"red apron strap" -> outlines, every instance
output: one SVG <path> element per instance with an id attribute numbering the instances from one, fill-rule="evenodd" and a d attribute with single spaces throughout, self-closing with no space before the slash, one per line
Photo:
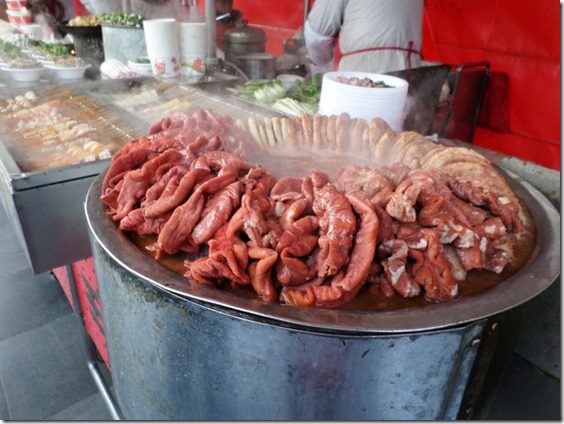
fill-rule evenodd
<path id="1" fill-rule="evenodd" d="M 408 67 L 411 68 L 411 54 L 417 54 L 421 56 L 421 52 L 415 49 L 414 48 L 414 41 L 409 41 L 407 48 L 403 47 L 395 46 L 387 46 L 375 47 L 360 49 L 345 53 L 342 54 L 342 57 L 344 57 L 361 53 L 376 51 L 391 50 L 404 51 L 408 53 L 407 59 L 408 63 Z"/>

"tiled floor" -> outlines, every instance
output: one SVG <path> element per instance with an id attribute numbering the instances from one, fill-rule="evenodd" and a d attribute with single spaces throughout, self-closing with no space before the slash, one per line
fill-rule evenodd
<path id="1" fill-rule="evenodd" d="M 78 319 L 72 311 L 60 286 L 50 273 L 33 275 L 7 221 L 4 211 L 0 206 L 0 419 L 25 420 L 110 420 L 111 416 L 87 368 Z"/>
<path id="2" fill-rule="evenodd" d="M 560 281 L 557 281 L 543 293 L 516 310 L 519 324 L 518 335 L 515 345 L 498 383 L 492 393 L 491 407 L 482 412 L 482 418 L 490 420 L 562 420 L 561 408 L 561 292 Z"/>
<path id="3" fill-rule="evenodd" d="M 79 322 L 69 306 L 61 288 L 50 273 L 33 275 L 26 262 L 24 253 L 19 246 L 0 206 L 0 419 L 23 420 L 110 420 L 111 416 L 87 369 L 85 355 L 82 347 Z M 493 400 L 490 407 L 482 412 L 480 418 L 490 420 L 561 420 L 560 381 L 561 364 L 560 307 L 561 303 L 560 284 L 556 283 L 540 296 L 518 310 L 525 318 L 517 343 L 496 387 L 492 391 Z"/>

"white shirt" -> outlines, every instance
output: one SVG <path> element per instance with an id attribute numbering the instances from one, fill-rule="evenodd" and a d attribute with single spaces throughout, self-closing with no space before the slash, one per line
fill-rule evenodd
<path id="1" fill-rule="evenodd" d="M 410 49 L 420 52 L 421 46 L 423 0 L 316 0 L 304 27 L 304 35 L 309 54 L 314 64 L 324 66 L 333 59 L 335 37 L 339 37 L 340 50 L 343 54 L 339 64 L 339 70 L 359 71 L 380 73 L 420 66 L 421 56 L 416 53 L 410 53 L 402 49 Z M 380 50 L 352 53 L 361 50 L 375 48 Z"/>

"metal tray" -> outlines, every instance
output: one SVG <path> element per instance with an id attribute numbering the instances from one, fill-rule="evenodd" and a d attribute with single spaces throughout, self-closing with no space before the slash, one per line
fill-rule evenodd
<path id="1" fill-rule="evenodd" d="M 34 273 L 41 273 L 91 255 L 82 204 L 93 179 L 107 168 L 110 160 L 106 159 L 37 171 L 25 172 L 20 168 L 4 143 L 6 135 L 0 136 L 0 203 L 5 209 L 11 226 L 16 235 Z M 29 90 L 39 91 L 52 90 L 57 87 L 47 84 L 33 87 L 14 87 L 3 89 L 0 95 L 3 99 L 12 98 Z M 105 109 L 122 119 L 129 127 L 145 132 L 147 125 L 106 104 Z M 66 85 L 74 88 L 82 84 L 82 83 Z"/>
<path id="2" fill-rule="evenodd" d="M 110 161 L 105 159 L 36 171 L 25 172 L 18 165 L 14 157 L 9 151 L 5 143 L 11 142 L 17 146 L 17 140 L 8 140 L 5 135 L 0 135 L 0 174 L 8 183 L 13 190 L 23 190 L 27 189 L 99 174 L 106 169 Z M 145 133 L 148 125 L 134 116 L 108 103 L 97 102 L 100 109 L 107 111 L 109 115 L 114 116 L 133 131 L 129 136 L 130 139 Z M 30 90 L 38 92 L 40 97 L 44 92 L 56 92 L 57 86 L 48 85 L 41 87 L 9 88 L 2 91 L 0 98 L 3 100 L 21 95 Z M 66 84 L 65 87 L 71 88 L 74 92 L 88 96 L 93 86 L 99 86 L 100 82 L 94 83 L 82 83 Z"/>
<path id="3" fill-rule="evenodd" d="M 160 288 L 183 297 L 188 301 L 201 302 L 211 308 L 219 306 L 228 314 L 243 313 L 289 325 L 340 332 L 371 333 L 399 333 L 440 329 L 474 321 L 506 311 L 531 299 L 547 288 L 560 274 L 560 240 L 559 236 L 560 216 L 550 202 L 536 189 L 514 174 L 506 175 L 508 181 L 530 210 L 537 229 L 537 245 L 527 263 L 516 273 L 494 287 L 479 294 L 462 298 L 448 303 L 386 311 L 364 311 L 305 309 L 279 304 L 269 304 L 253 299 L 245 299 L 234 294 L 191 282 L 154 261 L 148 260 L 146 255 L 123 233 L 119 231 L 107 215 L 104 206 L 98 199 L 101 191 L 102 175 L 95 180 L 88 193 L 85 204 L 85 209 L 90 235 L 114 260 L 126 270 Z"/>

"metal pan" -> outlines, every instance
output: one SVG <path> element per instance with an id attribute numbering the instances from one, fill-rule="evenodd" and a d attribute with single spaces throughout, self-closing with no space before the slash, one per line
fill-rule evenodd
<path id="1" fill-rule="evenodd" d="M 279 304 L 267 304 L 258 300 L 243 298 L 228 292 L 193 283 L 151 260 L 123 233 L 119 231 L 106 214 L 105 207 L 99 200 L 103 175 L 98 177 L 89 190 L 85 204 L 85 210 L 91 236 L 105 252 L 126 270 L 160 288 L 197 302 L 203 302 L 211 307 L 218 306 L 225 308 L 223 312 L 235 314 L 245 313 L 252 317 L 269 319 L 287 325 L 335 332 L 374 333 L 401 333 L 441 329 L 475 321 L 506 311 L 531 299 L 547 288 L 560 274 L 560 240 L 559 236 L 560 218 L 558 213 L 549 201 L 535 188 L 515 175 L 506 175 L 508 181 L 530 210 L 537 229 L 537 244 L 528 262 L 516 273 L 494 287 L 479 294 L 461 298 L 452 302 L 388 311 L 364 311 L 305 309 Z"/>

